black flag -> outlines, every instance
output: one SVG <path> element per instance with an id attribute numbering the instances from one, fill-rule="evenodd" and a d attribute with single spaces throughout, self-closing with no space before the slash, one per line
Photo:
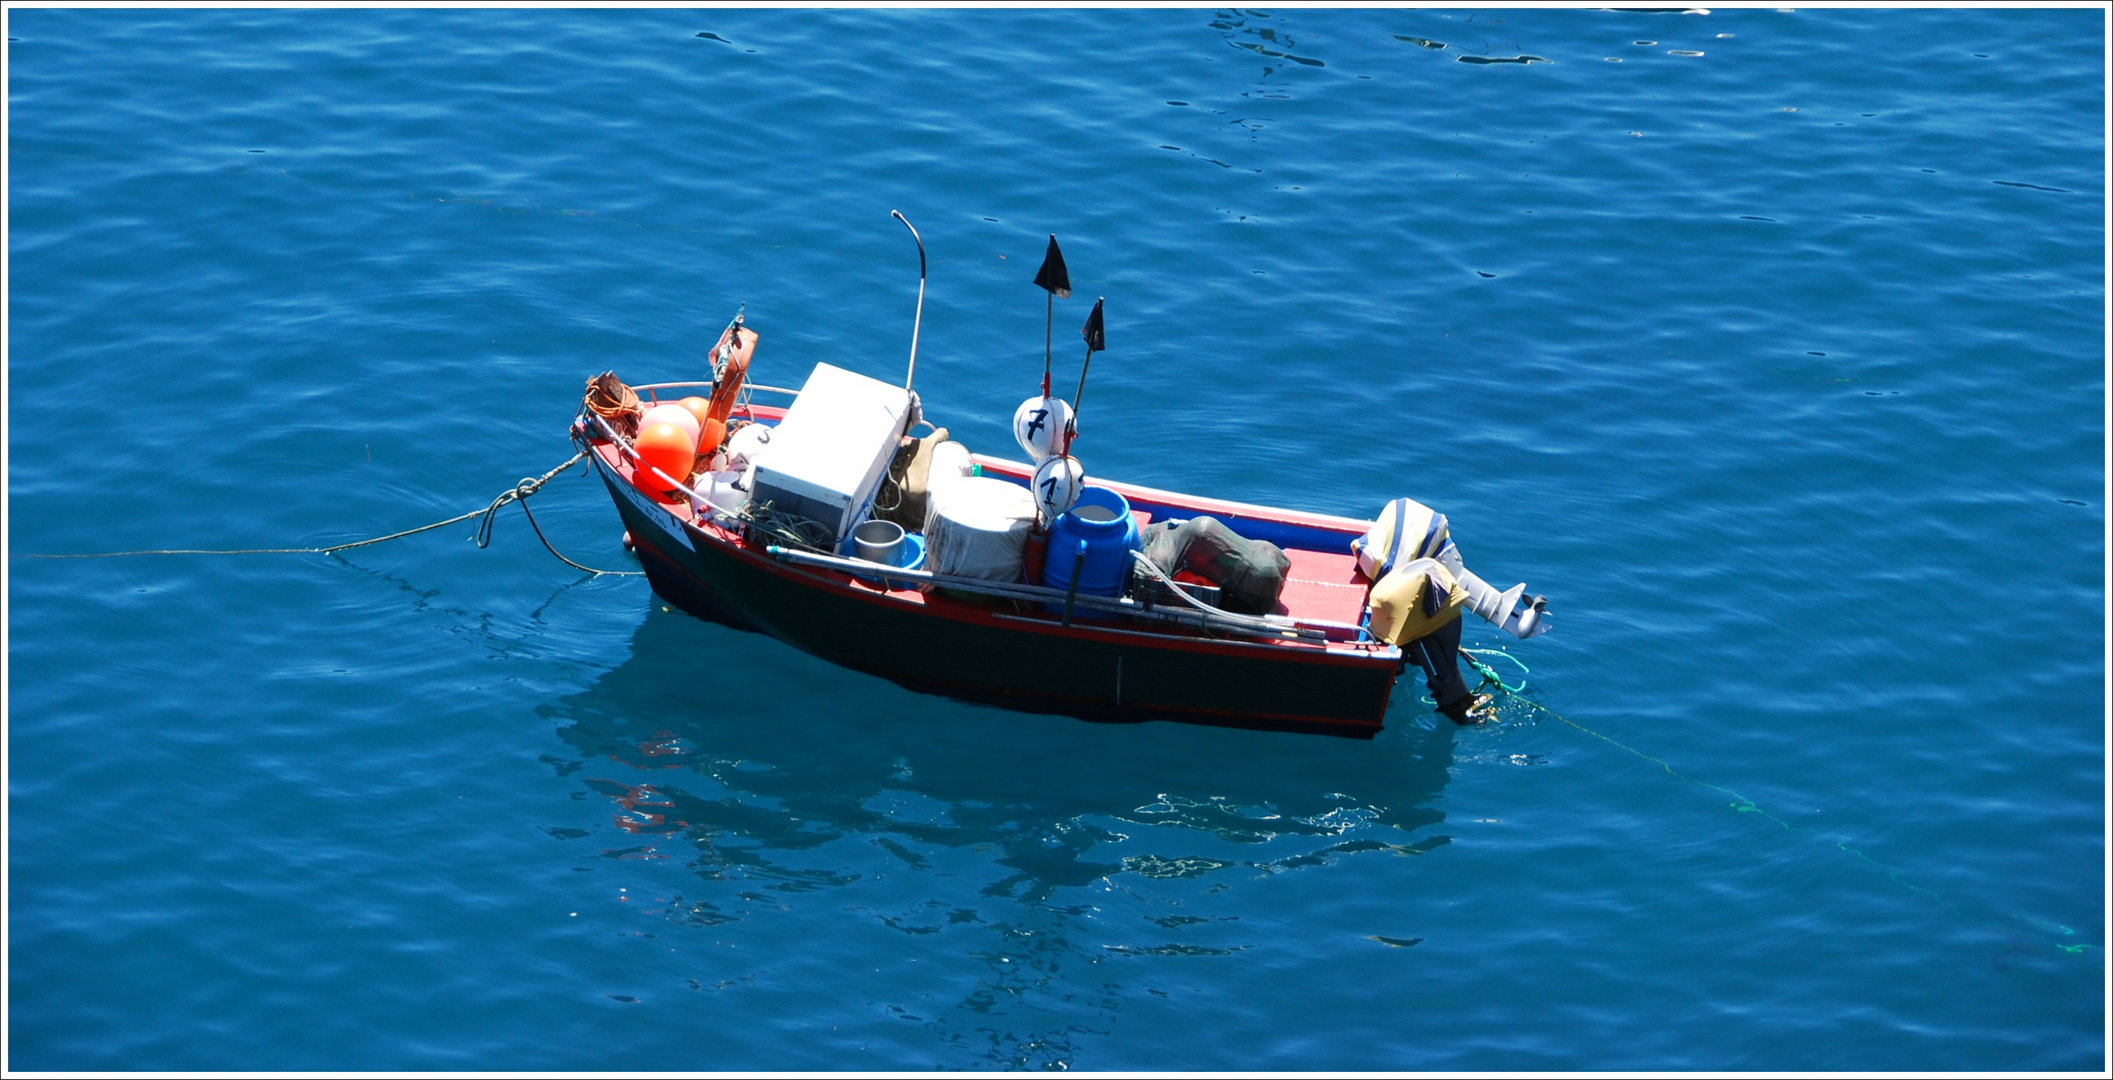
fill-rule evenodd
<path id="1" fill-rule="evenodd" d="M 1068 455 L 1071 440 L 1077 431 L 1076 421 L 1082 407 L 1083 393 L 1093 353 L 1105 350 L 1105 338 L 1103 316 L 1104 297 L 1098 299 L 1082 329 L 1087 350 L 1084 364 L 1082 365 L 1079 385 L 1072 401 L 1072 417 L 1067 429 L 1064 444 L 1064 453 Z"/>
<path id="2" fill-rule="evenodd" d="M 1044 261 L 1033 282 L 1057 297 L 1068 297 L 1072 291 L 1065 262 L 1055 236 L 1051 234 Z"/>

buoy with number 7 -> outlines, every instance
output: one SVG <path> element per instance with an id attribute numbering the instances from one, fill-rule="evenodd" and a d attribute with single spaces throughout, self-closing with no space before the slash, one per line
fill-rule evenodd
<path id="1" fill-rule="evenodd" d="M 1013 419 L 1013 432 L 1017 441 L 1033 463 L 1040 464 L 1062 453 L 1068 434 L 1074 430 L 1072 410 L 1064 400 L 1046 396 L 1026 398 L 1016 410 Z"/>

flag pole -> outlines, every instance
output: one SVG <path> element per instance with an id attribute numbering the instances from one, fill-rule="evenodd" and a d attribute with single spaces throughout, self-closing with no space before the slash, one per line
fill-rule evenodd
<path id="1" fill-rule="evenodd" d="M 1051 233 L 1043 262 L 1034 279 L 1036 285 L 1045 289 L 1048 294 L 1045 309 L 1045 366 L 1040 395 L 1045 399 L 1049 397 L 1051 388 L 1051 365 L 1053 322 L 1053 300 L 1058 297 L 1069 297 L 1071 290 L 1067 269 L 1055 235 Z"/>
<path id="2" fill-rule="evenodd" d="M 1070 444 L 1076 433 L 1076 421 L 1082 405 L 1083 392 L 1093 352 L 1105 350 L 1105 338 L 1103 312 L 1104 297 L 1099 297 L 1082 330 L 1082 335 L 1085 339 L 1086 353 L 1078 388 L 1072 402 L 1072 415 L 1067 425 L 1064 454 L 1068 455 Z"/>

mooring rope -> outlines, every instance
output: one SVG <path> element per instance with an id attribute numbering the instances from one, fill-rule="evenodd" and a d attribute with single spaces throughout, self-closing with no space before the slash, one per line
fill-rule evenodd
<path id="1" fill-rule="evenodd" d="M 1480 652 L 1502 657 L 1520 669 L 1521 682 L 1515 686 L 1504 683 L 1494 670 L 1482 661 L 1478 652 L 1462 648 L 1458 651 L 1483 678 L 1483 686 L 1495 685 L 1507 693 L 1515 695 L 1524 690 L 1530 669 L 1521 661 L 1501 648 L 1483 647 Z"/>
<path id="2" fill-rule="evenodd" d="M 1904 870 L 1874 859 L 1839 836 L 1792 824 L 1764 809 L 1747 796 L 1728 788 L 1687 776 L 1662 759 L 1646 753 L 1577 722 L 1518 692 L 1525 686 L 1526 665 L 1500 648 L 1481 648 L 1478 653 L 1502 656 L 1521 669 L 1521 683 L 1516 687 L 1504 683 L 1477 653 L 1462 648 L 1460 652 L 1484 678 L 1477 692 L 1492 685 L 1505 694 L 1505 699 L 1518 702 L 1570 727 L 1640 759 L 1659 766 L 1664 772 L 1681 781 L 1730 796 L 1734 801 L 1726 805 L 1735 812 L 1755 814 L 1789 832 L 1806 833 L 1831 841 L 1834 847 L 1887 874 L 1888 881 L 1935 900 L 1963 920 L 1980 925 L 2009 929 L 2008 925 L 1970 915 L 1940 892 L 1903 879 Z M 2073 938 L 2077 934 L 2073 928 L 2006 911 L 2007 916 L 2042 932 L 2033 936 L 2068 954 L 2103 951 L 2104 946 L 2087 943 L 2066 943 L 2045 935 Z"/>
<path id="3" fill-rule="evenodd" d="M 557 550 L 540 528 L 526 500 L 537 492 L 550 480 L 582 461 L 588 451 L 582 450 L 566 461 L 538 477 L 524 478 L 485 507 L 414 528 L 348 543 L 317 547 L 232 549 L 152 549 L 114 552 L 49 554 L 33 553 L 14 553 L 15 557 L 38 559 L 90 559 L 168 555 L 330 554 L 407 537 L 476 518 L 482 517 L 473 539 L 480 549 L 489 546 L 497 512 L 509 503 L 519 504 L 540 541 L 551 554 L 572 567 L 594 575 L 635 576 L 643 572 L 601 570 L 585 566 L 567 557 Z"/>

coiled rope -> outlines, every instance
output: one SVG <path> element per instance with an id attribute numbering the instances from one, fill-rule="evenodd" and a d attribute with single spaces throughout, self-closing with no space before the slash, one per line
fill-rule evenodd
<path id="1" fill-rule="evenodd" d="M 541 530 L 526 500 L 540 490 L 548 481 L 579 463 L 587 454 L 583 451 L 538 477 L 524 478 L 485 507 L 415 528 L 352 542 L 319 547 L 231 549 L 153 549 L 115 552 L 54 554 L 14 553 L 15 557 L 38 559 L 91 559 L 165 555 L 329 554 L 412 536 L 478 517 L 482 518 L 472 538 L 480 549 L 489 547 L 497 513 L 510 502 L 519 504 L 540 541 L 551 554 L 572 567 L 593 575 L 636 576 L 642 572 L 601 570 L 582 565 L 559 552 Z"/>

